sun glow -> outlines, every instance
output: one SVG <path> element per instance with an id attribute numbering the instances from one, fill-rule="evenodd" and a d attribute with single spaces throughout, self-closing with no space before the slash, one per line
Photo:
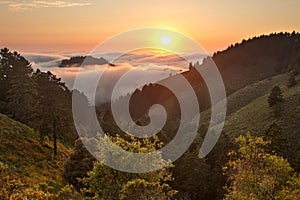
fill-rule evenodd
<path id="1" fill-rule="evenodd" d="M 168 36 L 163 36 L 160 40 L 161 44 L 165 45 L 169 45 L 171 41 L 171 38 Z"/>

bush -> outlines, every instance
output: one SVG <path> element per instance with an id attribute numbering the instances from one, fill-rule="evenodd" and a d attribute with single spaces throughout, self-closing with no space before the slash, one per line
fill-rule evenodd
<path id="1" fill-rule="evenodd" d="M 5 114 L 9 113 L 8 112 L 7 103 L 2 101 L 0 101 L 0 113 Z"/>

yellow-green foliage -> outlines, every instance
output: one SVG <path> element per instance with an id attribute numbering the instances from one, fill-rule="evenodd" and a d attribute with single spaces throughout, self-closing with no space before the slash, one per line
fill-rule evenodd
<path id="1" fill-rule="evenodd" d="M 158 182 L 149 182 L 143 179 L 134 179 L 130 181 L 129 181 L 123 186 L 121 191 L 120 192 L 120 200 L 133 200 L 131 199 L 148 200 L 150 196 L 152 200 L 165 200 L 172 199 L 169 197 L 172 197 L 176 192 L 167 184 L 162 184 L 162 185 Z"/>
<path id="2" fill-rule="evenodd" d="M 95 199 L 116 199 L 122 197 L 122 199 L 133 199 L 137 196 L 143 196 L 143 199 L 149 199 L 153 197 L 152 193 L 156 191 L 160 197 L 165 196 L 167 200 L 177 192 L 168 185 L 168 183 L 174 180 L 168 166 L 156 171 L 145 173 L 128 173 L 119 171 L 106 166 L 101 162 L 96 162 L 92 171 L 88 173 L 88 177 L 83 179 L 84 182 L 88 188 L 88 190 L 91 194 L 95 194 Z M 148 138 L 141 140 L 129 136 L 127 140 L 117 135 L 116 137 L 103 137 L 103 146 L 106 150 L 101 157 L 105 160 L 109 160 L 111 155 L 118 157 L 120 152 L 113 151 L 109 145 L 108 140 L 110 140 L 115 144 L 130 152 L 146 152 L 153 151 L 157 148 L 160 148 L 162 144 L 155 135 L 152 140 Z M 120 165 L 128 166 L 132 159 L 127 157 L 121 157 L 119 161 Z M 155 158 L 156 162 L 152 162 L 153 165 L 163 162 L 168 162 L 164 160 L 159 152 Z M 134 192 L 133 186 L 138 187 Z M 171 164 L 170 167 L 174 167 Z"/>
<path id="3" fill-rule="evenodd" d="M 52 157 L 53 151 L 51 142 L 48 142 L 42 145 L 39 141 L 39 136 L 34 130 L 23 124 L 13 120 L 4 115 L 0 114 L 0 161 L 6 170 L 0 172 L 5 174 L 10 178 L 6 181 L 4 174 L 1 178 L 1 181 L 7 182 L 6 189 L 13 188 L 12 194 L 18 194 L 37 195 L 34 197 L 28 199 L 47 199 L 47 190 L 56 190 L 63 185 L 63 180 L 61 176 L 63 168 L 63 164 L 67 159 L 72 150 L 61 144 L 58 145 L 58 155 L 55 160 Z M 18 199 L 18 197 L 11 197 L 14 199 Z M 41 194 L 41 198 L 37 197 Z M 4 192 L 3 195 L 7 195 Z"/>
<path id="4" fill-rule="evenodd" d="M 300 199 L 299 190 L 300 190 L 300 186 L 299 182 L 293 173 L 293 170 L 285 159 L 281 157 L 267 153 L 264 149 L 268 143 L 260 137 L 252 137 L 249 133 L 245 136 L 239 136 L 236 140 L 239 146 L 238 150 L 229 152 L 228 155 L 230 159 L 224 169 L 228 176 L 229 186 L 226 188 L 228 193 L 225 197 L 226 200 L 243 199 L 247 200 L 250 199 L 264 200 L 273 199 Z"/>

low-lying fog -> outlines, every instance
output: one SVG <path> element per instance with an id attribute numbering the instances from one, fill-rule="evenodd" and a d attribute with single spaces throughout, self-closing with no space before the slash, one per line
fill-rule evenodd
<path id="1" fill-rule="evenodd" d="M 102 79 L 101 84 L 97 86 L 102 88 L 101 97 L 99 101 L 97 97 L 97 104 L 114 100 L 122 95 L 125 95 L 146 84 L 156 82 L 187 70 L 189 66 L 189 62 L 201 61 L 205 55 L 199 55 L 193 54 L 182 57 L 177 55 L 164 52 L 139 50 L 125 54 L 119 53 L 108 53 L 96 55 L 99 57 L 103 57 L 114 65 L 107 64 L 103 65 L 90 65 L 82 66 L 58 67 L 63 59 L 68 59 L 73 56 L 81 56 L 86 54 L 81 53 L 65 54 L 43 53 L 21 53 L 25 58 L 31 62 L 34 69 L 39 69 L 42 71 L 49 71 L 61 78 L 66 84 L 69 89 L 74 89 L 74 82 L 74 81 L 79 72 L 80 74 L 81 83 L 77 85 L 75 89 L 77 89 L 84 92 L 90 101 L 91 105 L 95 103 L 93 92 L 91 85 L 95 84 L 94 81 L 96 78 L 105 74 L 105 79 Z M 121 84 L 118 84 L 117 94 L 113 94 L 115 99 L 110 99 L 109 92 L 104 92 L 107 90 L 112 90 L 118 81 L 117 79 L 122 80 Z M 116 60 L 112 59 L 118 57 Z"/>

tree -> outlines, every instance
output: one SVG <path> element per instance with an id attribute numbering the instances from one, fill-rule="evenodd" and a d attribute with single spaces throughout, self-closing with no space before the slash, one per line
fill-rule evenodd
<path id="1" fill-rule="evenodd" d="M 225 197 L 226 200 L 235 199 L 255 199 L 262 200 L 281 199 L 282 194 L 287 188 L 291 189 L 289 185 L 293 184 L 299 191 L 300 187 L 295 182 L 295 176 L 292 169 L 287 161 L 281 157 L 266 152 L 265 148 L 268 143 L 261 137 L 252 137 L 249 133 L 245 136 L 239 136 L 236 140 L 239 146 L 238 150 L 229 152 L 228 155 L 230 159 L 224 167 L 225 171 L 228 176 L 228 186 L 226 187 L 227 193 Z M 299 193 L 295 195 L 295 199 L 300 198 Z"/>
<path id="2" fill-rule="evenodd" d="M 171 170 L 176 181 L 169 184 L 179 192 L 176 195 L 176 199 L 183 199 L 187 197 L 193 199 L 209 199 L 212 190 L 212 183 L 211 178 L 213 175 L 211 168 L 206 162 L 206 159 L 199 159 L 198 155 L 200 151 L 193 150 L 195 151 L 189 151 L 184 153 L 175 163 L 175 167 L 171 169 Z"/>
<path id="3" fill-rule="evenodd" d="M 36 96 L 37 94 L 36 89 L 36 85 L 32 78 L 32 74 L 33 70 L 30 64 L 26 59 L 16 52 L 11 52 L 6 48 L 1 49 L 0 56 L 1 54 L 0 71 L 0 89 L 1 93 L 0 100 L 1 101 L 7 102 L 7 106 L 8 111 L 12 116 L 15 119 L 29 125 L 32 125 L 34 111 L 36 103 Z"/>
<path id="4" fill-rule="evenodd" d="M 283 99 L 281 90 L 279 86 L 275 86 L 271 91 L 271 92 L 268 98 L 269 107 L 272 107 L 280 102 L 282 102 Z"/>
<path id="5" fill-rule="evenodd" d="M 37 85 L 34 81 L 32 77 L 32 70 L 31 66 L 28 61 L 21 57 L 20 56 L 19 62 L 14 66 L 15 70 L 11 74 L 11 78 L 9 81 L 10 86 L 7 92 L 8 108 L 10 112 L 13 116 L 13 118 L 23 123 L 33 126 L 34 114 L 36 110 L 37 100 Z"/>
<path id="6" fill-rule="evenodd" d="M 265 147 L 269 149 L 271 153 L 276 153 L 281 156 L 284 156 L 285 158 L 287 151 L 287 146 L 288 148 L 287 141 L 288 143 L 286 136 L 283 134 L 282 129 L 276 122 L 273 122 L 270 126 L 265 132 L 264 134 L 264 138 L 266 141 L 270 141 L 270 144 L 269 144 Z"/>
<path id="7" fill-rule="evenodd" d="M 291 73 L 289 77 L 288 84 L 287 85 L 288 87 L 292 87 L 296 85 L 297 84 L 294 73 Z"/>
<path id="8" fill-rule="evenodd" d="M 5 101 L 8 99 L 6 99 L 9 86 L 8 82 L 9 82 L 11 76 L 10 75 L 13 70 L 13 65 L 17 60 L 17 53 L 12 53 L 6 48 L 2 49 L 1 48 L 0 55 L 0 95 L 0 99 L 1 101 Z"/>
<path id="9" fill-rule="evenodd" d="M 166 200 L 170 199 L 170 197 L 174 195 L 175 191 L 171 189 L 169 185 L 165 183 L 163 184 L 158 183 L 160 182 L 149 182 L 143 179 L 134 179 L 129 181 L 123 186 L 119 196 L 120 196 L 120 200 L 133 200 L 131 199 L 146 200 L 150 199 L 157 200 Z"/>
<path id="10" fill-rule="evenodd" d="M 189 64 L 189 70 L 193 69 L 194 67 L 193 63 L 191 61 Z"/>
<path id="11" fill-rule="evenodd" d="M 116 170 L 106 166 L 101 162 L 96 162 L 92 171 L 88 173 L 88 178 L 83 178 L 83 182 L 86 184 L 88 192 L 94 194 L 95 199 L 117 199 L 121 198 L 126 199 L 133 197 L 131 192 L 135 192 L 134 196 L 142 196 L 150 200 L 152 193 L 160 191 L 159 195 L 167 198 L 164 199 L 170 199 L 176 192 L 167 184 L 174 179 L 168 168 L 164 168 L 157 171 L 146 173 L 127 173 Z M 113 155 L 118 156 L 118 153 L 112 151 L 110 146 L 107 142 L 108 139 L 112 141 L 117 145 L 130 152 L 149 152 L 161 147 L 161 143 L 156 136 L 151 140 L 148 138 L 142 140 L 138 140 L 133 137 L 131 137 L 124 139 L 117 135 L 114 137 L 110 136 L 102 138 L 104 143 L 104 147 L 107 151 L 101 156 L 104 160 L 109 159 Z M 124 165 L 131 164 L 128 158 L 123 157 L 119 165 Z M 167 162 L 162 159 L 161 152 L 157 158 L 157 162 Z M 142 190 L 141 188 L 150 189 L 149 191 Z M 133 185 L 139 188 L 134 189 Z"/>
<path id="12" fill-rule="evenodd" d="M 50 72 L 42 72 L 38 69 L 34 74 L 34 78 L 38 85 L 38 97 L 39 95 L 38 104 L 38 109 L 39 121 L 38 128 L 42 142 L 45 137 L 52 137 L 53 141 L 53 157 L 57 156 L 57 140 L 69 138 L 69 141 L 72 141 L 71 136 L 74 132 L 74 128 L 72 124 L 71 99 L 71 93 L 65 85 L 60 79 Z"/>
<path id="13" fill-rule="evenodd" d="M 80 139 L 77 139 L 75 143 L 74 150 L 73 154 L 70 157 L 65 164 L 64 169 L 63 176 L 64 178 L 67 182 L 75 187 L 77 191 L 79 191 L 84 188 L 84 184 L 82 182 L 78 181 L 78 178 L 83 179 L 81 178 L 87 177 L 87 173 L 93 169 L 93 165 L 96 160 L 87 150 L 83 144 L 82 143 Z"/>

